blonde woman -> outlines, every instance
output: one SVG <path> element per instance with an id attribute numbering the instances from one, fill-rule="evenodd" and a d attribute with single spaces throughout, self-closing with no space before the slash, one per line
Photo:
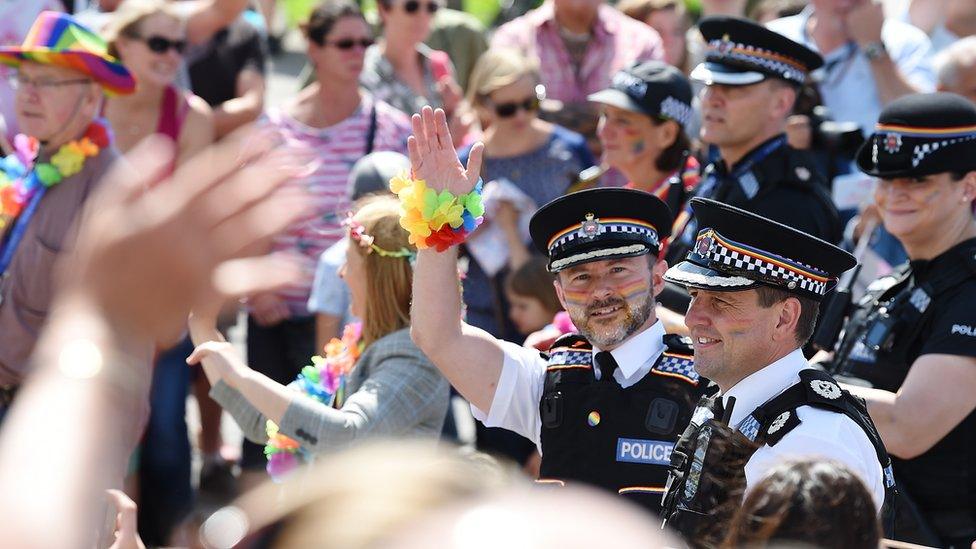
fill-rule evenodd
<path id="1" fill-rule="evenodd" d="M 205 311 L 195 312 L 190 324 L 193 340 L 198 346 L 188 362 L 200 363 L 214 387 L 210 395 L 231 414 L 250 440 L 260 443 L 267 442 L 266 420 L 271 419 L 279 428 L 279 432 L 298 442 L 304 449 L 318 454 L 344 448 L 363 438 L 381 436 L 422 437 L 437 438 L 448 410 L 449 384 L 409 338 L 413 248 L 408 242 L 407 233 L 399 226 L 399 202 L 393 197 L 377 197 L 363 205 L 350 220 L 346 263 L 339 271 L 350 287 L 352 313 L 363 320 L 360 344 L 361 354 L 342 382 L 345 396 L 336 398 L 330 406 L 278 383 L 248 367 L 215 328 L 215 314 Z"/>
<path id="2" fill-rule="evenodd" d="M 176 161 L 178 165 L 213 141 L 213 118 L 211 109 L 204 100 L 177 86 L 175 82 L 187 44 L 186 26 L 173 2 L 168 0 L 126 0 L 113 14 L 105 30 L 110 53 L 120 59 L 135 77 L 137 84 L 135 94 L 108 98 L 103 111 L 110 122 L 115 133 L 117 149 L 125 153 L 148 135 L 163 134 L 175 143 L 178 149 Z"/>

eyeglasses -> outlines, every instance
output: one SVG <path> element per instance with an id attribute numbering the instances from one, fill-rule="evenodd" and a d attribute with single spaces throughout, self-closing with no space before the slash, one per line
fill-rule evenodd
<path id="1" fill-rule="evenodd" d="M 436 13 L 440 8 L 440 4 L 436 2 L 421 3 L 417 0 L 407 0 L 403 5 L 404 11 L 409 14 L 414 14 L 418 13 L 422 5 L 426 5 L 426 11 L 431 14 Z"/>
<path id="2" fill-rule="evenodd" d="M 519 109 L 523 109 L 529 113 L 539 110 L 540 104 L 540 100 L 538 96 L 534 96 L 518 102 L 494 103 L 495 114 L 501 118 L 508 118 L 516 115 Z"/>
<path id="3" fill-rule="evenodd" d="M 368 48 L 374 44 L 374 40 L 367 38 L 354 39 L 352 38 L 347 38 L 334 41 L 325 41 L 323 45 L 330 45 L 342 50 L 349 50 L 358 45 L 365 49 Z"/>
<path id="4" fill-rule="evenodd" d="M 177 54 L 182 55 L 186 49 L 187 45 L 187 40 L 173 40 L 160 36 L 155 35 L 147 37 L 134 37 L 145 42 L 148 48 L 153 52 L 159 54 L 165 54 L 171 49 L 175 50 Z"/>
<path id="5" fill-rule="evenodd" d="M 84 78 L 65 80 L 56 80 L 48 78 L 31 79 L 19 73 L 15 73 L 7 77 L 11 87 L 15 90 L 31 88 L 32 87 L 39 90 L 59 88 L 65 86 L 74 85 L 92 82 L 92 79 Z"/>

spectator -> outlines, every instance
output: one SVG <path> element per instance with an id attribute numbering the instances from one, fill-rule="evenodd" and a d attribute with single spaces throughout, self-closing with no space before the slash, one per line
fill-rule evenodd
<path id="1" fill-rule="evenodd" d="M 418 112 L 424 106 L 442 107 L 448 113 L 451 126 L 456 129 L 460 143 L 466 133 L 464 124 L 469 124 L 462 103 L 462 92 L 457 83 L 449 56 L 443 51 L 433 50 L 422 42 L 429 37 L 434 16 L 441 6 L 440 0 L 379 0 L 377 4 L 383 32 L 380 41 L 367 50 L 361 80 L 362 85 L 377 97 L 407 114 Z"/>
<path id="2" fill-rule="evenodd" d="M 746 0 L 701 0 L 701 8 L 700 21 L 708 17 L 721 16 L 742 17 L 746 16 Z M 707 50 L 707 43 L 703 38 L 697 24 L 689 29 L 686 35 L 686 41 L 688 52 L 687 66 L 689 70 L 695 67 L 704 61 Z M 698 86 L 694 90 L 699 91 Z"/>
<path id="3" fill-rule="evenodd" d="M 935 65 L 938 79 L 937 90 L 956 93 L 976 103 L 976 36 L 969 36 L 958 41 L 941 52 L 935 59 Z"/>
<path id="4" fill-rule="evenodd" d="M 315 68 L 316 80 L 283 106 L 268 113 L 258 125 L 278 133 L 286 144 L 315 152 L 314 171 L 300 181 L 300 185 L 312 194 L 314 217 L 295 224 L 273 242 L 272 249 L 293 261 L 305 273 L 300 282 L 278 291 L 261 293 L 248 299 L 248 360 L 255 370 L 280 383 L 290 382 L 315 352 L 315 320 L 307 307 L 316 264 L 320 254 L 344 235 L 338 216 L 350 208 L 346 192 L 349 170 L 356 159 L 375 150 L 403 151 L 410 130 L 405 115 L 360 90 L 359 81 L 366 44 L 372 41 L 369 27 L 357 5 L 350 0 L 327 0 L 315 8 L 303 29 L 308 40 L 308 57 Z M 263 473 L 253 475 L 254 469 L 263 469 L 266 461 L 262 447 L 245 440 L 242 455 L 242 479 L 245 486 L 263 477 Z"/>
<path id="5" fill-rule="evenodd" d="M 612 75 L 636 61 L 663 59 L 664 53 L 660 38 L 654 30 L 627 17 L 601 0 L 548 0 L 540 7 L 501 26 L 491 40 L 491 48 L 515 48 L 531 59 L 536 60 L 541 71 L 541 82 L 547 90 L 547 98 L 559 101 L 545 112 L 547 118 L 582 134 L 590 140 L 591 150 L 598 152 L 600 147 L 595 138 L 598 115 L 594 106 L 585 101 L 587 96 L 609 86 Z"/>
<path id="6" fill-rule="evenodd" d="M 40 13 L 44 11 L 63 11 L 63 7 L 59 0 L 17 0 L 1 3 L 0 8 L 0 46 L 15 45 L 23 41 L 30 27 Z M 15 74 L 12 68 L 5 65 L 0 65 L 0 142 L 5 154 L 13 151 L 12 142 L 14 137 L 19 131 L 16 118 L 15 99 L 15 91 L 9 81 Z"/>
<path id="7" fill-rule="evenodd" d="M 0 292 L 0 420 L 30 368 L 29 357 L 48 314 L 55 288 L 53 267 L 62 250 L 73 247 L 74 238 L 73 223 L 89 196 L 118 155 L 110 137 L 111 132 L 106 123 L 96 120 L 104 93 L 129 94 L 135 89 L 135 81 L 127 69 L 114 57 L 107 53 L 107 46 L 101 38 L 66 15 L 54 12 L 41 12 L 21 46 L 0 47 L 0 61 L 18 69 L 11 82 L 16 88 L 16 108 L 19 125 L 24 134 L 18 151 L 5 158 L 2 181 L 3 213 L 0 217 L 0 277 L 4 278 Z M 81 155 L 76 152 L 86 137 L 85 150 Z M 67 162 L 55 161 L 53 156 L 60 153 Z M 48 175 L 42 177 L 37 171 L 41 166 Z M 78 64 L 77 58 L 87 59 L 85 64 Z"/>
<path id="8" fill-rule="evenodd" d="M 323 252 L 319 258 L 308 304 L 309 311 L 316 314 L 316 349 L 321 351 L 330 340 L 341 335 L 345 326 L 359 320 L 354 317 L 349 309 L 350 299 L 348 286 L 337 273 L 344 263 L 349 239 L 341 239 Z M 400 173 L 410 169 L 409 161 L 403 154 L 390 151 L 381 151 L 369 154 L 358 160 L 350 171 L 347 195 L 352 203 L 374 193 L 387 192 L 390 179 Z"/>
<path id="9" fill-rule="evenodd" d="M 872 129 L 882 108 L 895 99 L 912 93 L 934 91 L 935 80 L 931 65 L 931 44 L 923 32 L 903 22 L 885 18 L 881 4 L 865 0 L 811 0 L 810 4 L 801 14 L 769 22 L 769 28 L 823 55 L 824 63 L 819 82 L 819 89 L 824 103 L 834 120 L 856 122 L 865 133 Z"/>
<path id="10" fill-rule="evenodd" d="M 823 547 L 850 549 L 875 549 L 879 547 L 880 531 L 876 510 L 871 494 L 861 480 L 844 464 L 832 461 L 806 459 L 801 461 L 787 462 L 775 466 L 749 492 L 733 519 L 723 548 L 782 546 L 795 543 Z"/>
<path id="11" fill-rule="evenodd" d="M 432 23 L 431 32 L 426 41 L 427 45 L 435 50 L 441 50 L 448 54 L 455 69 L 456 79 L 462 90 L 467 90 L 469 77 L 478 59 L 488 49 L 487 30 L 477 17 L 463 11 L 447 8 L 441 8 L 437 12 Z"/>
<path id="12" fill-rule="evenodd" d="M 187 362 L 200 362 L 214 387 L 212 397 L 228 410 L 251 441 L 263 443 L 269 440 L 268 419 L 276 423 L 278 431 L 309 452 L 322 453 L 339 451 L 370 437 L 438 437 L 448 408 L 449 384 L 413 343 L 409 334 L 412 263 L 417 251 L 408 244 L 408 233 L 399 225 L 400 203 L 393 197 L 377 197 L 360 208 L 350 219 L 348 252 L 341 274 L 350 286 L 352 313 L 364 320 L 356 342 L 343 336 L 347 351 L 341 358 L 326 356 L 336 361 L 319 367 L 315 381 L 306 369 L 290 389 L 247 367 L 215 328 L 215 309 L 204 306 L 191 320 L 191 335 L 198 346 Z M 329 379 L 337 379 L 331 389 Z M 333 373 L 342 379 L 328 377 Z"/>
<path id="13" fill-rule="evenodd" d="M 754 5 L 750 11 L 749 17 L 759 23 L 765 25 L 776 19 L 797 15 L 803 11 L 807 4 L 806 0 L 761 0 Z"/>
<path id="14" fill-rule="evenodd" d="M 178 87 L 175 82 L 187 44 L 185 27 L 173 4 L 166 0 L 126 0 L 113 14 L 104 32 L 108 43 L 109 54 L 117 57 L 132 71 L 137 83 L 135 92 L 129 96 L 108 98 L 103 111 L 115 130 L 117 148 L 124 153 L 146 137 L 155 133 L 164 135 L 175 143 L 178 149 L 177 165 L 213 142 L 213 119 L 211 109 L 202 99 Z"/>
<path id="15" fill-rule="evenodd" d="M 676 0 L 622 0 L 617 6 L 623 13 L 636 20 L 645 23 L 658 32 L 661 38 L 665 62 L 687 73 L 687 53 L 686 34 L 690 25 L 684 2 Z"/>
<path id="16" fill-rule="evenodd" d="M 652 193 L 667 204 L 672 212 L 679 212 L 692 189 L 697 186 L 700 178 L 700 167 L 696 159 L 690 155 L 690 140 L 685 131 L 693 116 L 691 87 L 687 79 L 675 68 L 656 61 L 648 61 L 626 69 L 616 75 L 610 88 L 589 96 L 590 100 L 602 106 L 598 135 L 603 146 L 603 162 L 610 167 L 620 170 L 628 180 L 627 186 Z"/>
<path id="17" fill-rule="evenodd" d="M 552 323 L 555 315 L 563 310 L 553 287 L 553 279 L 547 268 L 547 261 L 542 256 L 535 256 L 510 274 L 506 280 L 506 295 L 511 306 L 509 315 L 521 334 L 526 336 L 543 328 Z"/>
<path id="18" fill-rule="evenodd" d="M 267 54 L 264 41 L 259 31 L 245 17 L 239 17 L 230 24 L 216 33 L 211 39 L 193 50 L 188 57 L 188 71 L 193 91 L 208 103 L 213 109 L 215 138 L 219 139 L 241 126 L 253 121 L 260 115 L 264 108 L 266 60 Z"/>
<path id="19" fill-rule="evenodd" d="M 940 52 L 962 38 L 976 34 L 976 10 L 969 0 L 886 0 L 884 4 L 889 17 L 912 25 L 920 29 L 928 35 L 932 44 L 933 52 Z"/>
<path id="20" fill-rule="evenodd" d="M 484 227 L 466 248 L 476 261 L 471 261 L 464 283 L 468 322 L 504 339 L 519 339 L 519 333 L 510 323 L 502 286 L 507 266 L 517 268 L 529 258 L 527 239 L 527 218 L 538 206 L 564 194 L 576 180 L 580 171 L 592 165 L 593 161 L 582 136 L 559 126 L 538 119 L 539 98 L 538 94 L 539 70 L 535 63 L 514 50 L 490 50 L 478 62 L 473 72 L 467 98 L 488 125 L 484 132 L 485 158 L 482 175 L 490 188 L 486 190 L 486 219 L 497 228 Z M 496 252 L 486 251 L 489 230 L 494 230 L 501 243 Z M 471 149 L 467 147 L 458 152 L 464 162 Z"/>

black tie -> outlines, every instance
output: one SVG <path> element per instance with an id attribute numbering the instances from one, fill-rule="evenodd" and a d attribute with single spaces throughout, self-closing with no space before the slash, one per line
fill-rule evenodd
<path id="1" fill-rule="evenodd" d="M 618 366 L 616 361 L 611 353 L 607 351 L 602 351 L 595 354 L 595 359 L 596 363 L 600 369 L 601 375 L 601 381 L 606 382 L 613 382 L 613 374 Z"/>

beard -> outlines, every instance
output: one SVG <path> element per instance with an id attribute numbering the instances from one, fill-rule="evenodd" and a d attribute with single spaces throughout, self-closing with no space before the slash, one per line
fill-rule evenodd
<path id="1" fill-rule="evenodd" d="M 639 330 L 651 315 L 654 302 L 649 292 L 642 297 L 631 302 L 621 298 L 613 298 L 591 302 L 585 307 L 566 309 L 571 319 L 579 331 L 590 343 L 599 348 L 603 349 L 609 346 L 615 346 L 622 342 Z M 602 323 L 594 319 L 591 315 L 594 310 L 614 306 L 620 306 L 624 312 L 624 319 L 609 324 Z"/>

